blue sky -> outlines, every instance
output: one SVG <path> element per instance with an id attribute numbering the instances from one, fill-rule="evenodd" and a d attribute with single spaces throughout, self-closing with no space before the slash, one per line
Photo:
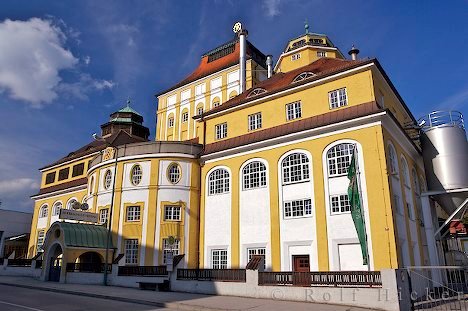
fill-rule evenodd
<path id="1" fill-rule="evenodd" d="M 309 21 L 311 31 L 327 34 L 345 55 L 353 43 L 361 50 L 360 57 L 377 57 L 416 118 L 436 109 L 458 109 L 468 117 L 468 64 L 465 54 L 468 49 L 468 1 L 298 1 L 274 0 L 252 1 L 87 1 L 1 0 L 0 9 L 0 190 L 1 208 L 32 212 L 32 202 L 28 197 L 37 192 L 40 177 L 38 169 L 90 141 L 92 133 L 100 131 L 99 125 L 107 121 L 110 113 L 125 105 L 127 97 L 131 98 L 133 107 L 144 115 L 145 122 L 154 138 L 156 102 L 154 94 L 171 86 L 188 74 L 197 66 L 201 54 L 233 38 L 231 29 L 234 22 L 240 19 L 249 31 L 249 40 L 266 54 L 273 54 L 276 60 L 287 41 L 304 32 L 304 19 Z"/>

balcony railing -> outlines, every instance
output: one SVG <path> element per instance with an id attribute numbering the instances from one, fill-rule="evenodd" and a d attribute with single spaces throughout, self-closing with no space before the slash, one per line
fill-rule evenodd
<path id="1" fill-rule="evenodd" d="M 7 266 L 24 267 L 30 267 L 32 263 L 32 260 L 30 259 L 10 259 L 9 258 Z"/>
<path id="2" fill-rule="evenodd" d="M 167 276 L 167 271 L 166 266 L 119 266 L 118 269 L 118 275 L 121 276 Z"/>
<path id="3" fill-rule="evenodd" d="M 68 272 L 78 272 L 97 273 L 104 273 L 105 265 L 104 263 L 67 263 L 66 270 Z M 109 274 L 112 270 L 112 265 L 108 265 L 108 272 Z"/>
<path id="4" fill-rule="evenodd" d="M 189 280 L 212 281 L 235 282 L 246 282 L 246 269 L 177 269 L 177 280 Z"/>
<path id="5" fill-rule="evenodd" d="M 430 129 L 434 127 L 445 126 L 450 126 L 464 128 L 464 121 L 463 116 L 460 112 L 456 111 L 435 111 L 418 120 L 418 123 L 422 130 L 425 131 Z"/>
<path id="6" fill-rule="evenodd" d="M 272 285 L 311 286 L 338 286 L 345 287 L 343 286 L 366 287 L 382 287 L 381 276 L 380 271 L 338 271 L 336 272 L 259 272 L 259 285 Z"/>

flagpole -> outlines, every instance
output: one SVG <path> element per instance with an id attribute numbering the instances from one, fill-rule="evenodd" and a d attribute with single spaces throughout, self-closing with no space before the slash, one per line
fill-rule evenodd
<path id="1" fill-rule="evenodd" d="M 367 261 L 368 271 L 370 271 L 370 258 L 368 244 L 368 239 L 367 232 L 366 221 L 364 213 L 364 206 L 362 198 L 361 179 L 359 161 L 357 144 L 354 145 L 355 161 L 357 180 L 357 184 L 358 190 L 361 209 L 361 216 L 363 220 L 364 226 L 365 239 L 366 245 Z"/>

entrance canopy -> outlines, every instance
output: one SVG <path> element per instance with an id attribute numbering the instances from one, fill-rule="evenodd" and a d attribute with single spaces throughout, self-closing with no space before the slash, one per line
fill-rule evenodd
<path id="1" fill-rule="evenodd" d="M 107 230 L 104 226 L 98 225 L 80 223 L 62 222 L 55 222 L 49 230 L 47 237 L 48 243 L 52 240 L 60 239 L 63 243 L 65 247 L 93 248 L 104 249 L 106 248 L 107 234 Z M 111 240 L 110 242 L 109 248 L 114 248 Z"/>

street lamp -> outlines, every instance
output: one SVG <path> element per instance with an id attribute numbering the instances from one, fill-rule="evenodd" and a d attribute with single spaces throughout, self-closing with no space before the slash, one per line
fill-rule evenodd
<path id="1" fill-rule="evenodd" d="M 108 228 L 106 240 L 105 262 L 104 265 L 104 278 L 103 283 L 106 287 L 108 284 L 108 266 L 109 252 L 111 236 L 112 218 L 114 206 L 115 183 L 116 181 L 117 173 L 118 153 L 118 149 L 114 146 L 107 142 L 104 138 L 100 137 L 95 133 L 91 136 L 97 141 L 102 141 L 106 143 L 108 147 L 113 149 L 114 157 L 115 158 L 114 165 L 114 172 L 112 188 L 111 200 L 110 209 L 107 228 Z"/>

